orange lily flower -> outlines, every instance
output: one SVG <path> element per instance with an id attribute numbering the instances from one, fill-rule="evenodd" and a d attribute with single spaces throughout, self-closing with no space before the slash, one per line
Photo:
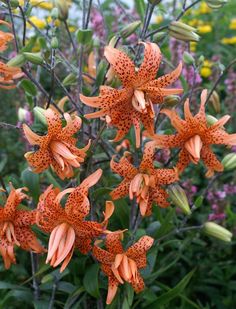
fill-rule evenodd
<path id="1" fill-rule="evenodd" d="M 104 221 L 100 223 L 93 221 L 85 221 L 84 218 L 89 214 L 90 208 L 90 203 L 88 197 L 88 190 L 91 186 L 95 185 L 102 175 L 102 170 L 98 168 L 98 170 L 85 179 L 77 188 L 69 188 L 61 192 L 57 189 L 53 189 L 52 185 L 48 187 L 46 191 L 41 196 L 38 204 L 36 217 L 38 226 L 47 233 L 50 233 L 46 263 L 50 263 L 51 266 L 55 267 L 62 263 L 60 270 L 61 273 L 67 266 L 73 254 L 75 246 L 81 253 L 86 254 L 91 248 L 91 242 L 93 238 L 103 234 L 104 233 L 107 222 L 113 211 L 113 206 L 111 202 L 107 204 Z M 65 207 L 62 207 L 60 202 L 67 193 L 70 193 L 65 205 Z"/>
<path id="2" fill-rule="evenodd" d="M 148 236 L 144 236 L 139 239 L 140 240 L 126 250 L 128 251 L 124 251 L 120 239 L 120 234 L 115 233 L 111 233 L 106 236 L 106 241 L 105 243 L 107 250 L 102 249 L 95 245 L 93 248 L 93 254 L 100 263 L 101 261 L 101 268 L 104 273 L 108 276 L 108 291 L 106 303 L 110 304 L 114 298 L 116 294 L 119 284 L 123 284 L 125 282 L 129 282 L 137 293 L 141 292 L 145 286 L 144 282 L 140 274 L 139 269 L 145 268 L 147 263 L 146 258 L 146 253 L 150 248 L 153 245 L 154 239 Z"/>
<path id="3" fill-rule="evenodd" d="M 21 191 L 28 189 L 24 188 L 15 189 L 12 187 L 9 195 L 6 202 L 5 206 L 0 208 L 0 253 L 3 257 L 5 268 L 9 269 L 12 263 L 16 263 L 14 252 L 14 244 L 22 248 L 22 249 L 30 251 L 31 250 L 37 253 L 45 252 L 44 248 L 40 245 L 31 229 L 31 225 L 35 224 L 36 218 L 36 211 L 30 211 L 18 209 L 17 210 L 17 206 L 21 203 L 22 200 L 27 198 L 26 194 Z"/>
<path id="4" fill-rule="evenodd" d="M 0 52 L 2 52 L 6 50 L 7 48 L 7 44 L 14 39 L 14 38 L 13 34 L 6 32 L 0 31 Z M 11 28 L 11 25 L 8 23 L 2 20 L 0 20 L 0 24 L 6 25 L 7 27 Z"/>
<path id="5" fill-rule="evenodd" d="M 138 204 L 139 204 L 140 212 L 142 216 L 147 216 L 151 215 L 153 202 L 155 202 L 161 207 L 165 207 L 169 206 L 169 202 L 166 200 L 168 196 L 166 192 L 162 187 L 163 185 L 170 184 L 178 180 L 178 174 L 176 169 L 155 169 L 153 163 L 153 158 L 154 154 L 155 146 L 153 142 L 148 142 L 145 147 L 142 161 L 139 167 L 137 168 L 132 165 L 127 157 L 126 153 L 117 164 L 112 158 L 110 165 L 112 170 L 116 173 L 123 177 L 124 179 L 110 194 L 113 200 L 115 200 L 125 196 L 129 194 L 131 200 L 135 197 Z"/>
<path id="6" fill-rule="evenodd" d="M 88 75 L 84 74 L 83 77 L 84 81 L 90 84 L 93 84 L 94 80 L 90 78 L 96 78 L 96 63 L 95 58 L 93 50 L 92 53 L 91 51 L 88 57 L 88 64 L 87 71 Z"/>
<path id="7" fill-rule="evenodd" d="M 78 149 L 76 146 L 76 139 L 72 137 L 80 128 L 82 123 L 80 118 L 75 115 L 73 119 L 68 113 L 63 114 L 67 124 L 64 128 L 62 124 L 59 114 L 48 108 L 45 112 L 48 126 L 48 133 L 44 136 L 40 136 L 35 133 L 25 124 L 23 124 L 23 129 L 26 137 L 30 144 L 39 146 L 38 150 L 34 152 L 26 152 L 25 157 L 35 173 L 40 173 L 45 170 L 46 170 L 50 165 L 61 179 L 69 178 L 73 176 L 73 167 L 80 167 L 80 163 L 82 163 L 90 146 L 90 142 L 82 149 Z"/>
<path id="8" fill-rule="evenodd" d="M 23 73 L 22 73 L 21 69 L 17 67 L 11 67 L 4 63 L 0 61 L 0 88 L 5 89 L 12 89 L 16 87 L 15 83 L 14 85 L 14 80 L 19 78 L 23 76 L 25 74 Z"/>
<path id="9" fill-rule="evenodd" d="M 207 90 L 203 90 L 201 96 L 201 103 L 199 111 L 195 116 L 192 115 L 189 108 L 189 100 L 187 99 L 184 105 L 184 110 L 185 120 L 182 120 L 174 110 L 163 109 L 161 112 L 167 115 L 171 119 L 171 123 L 178 132 L 174 135 L 156 135 L 152 136 L 158 146 L 165 148 L 181 148 L 177 165 L 178 172 L 182 172 L 190 162 L 197 164 L 201 158 L 208 169 L 206 176 L 211 177 L 215 170 L 219 172 L 223 171 L 223 166 L 212 151 L 210 147 L 213 144 L 219 144 L 232 146 L 236 144 L 236 134 L 228 134 L 223 127 L 226 122 L 230 119 L 230 115 L 226 115 L 221 118 L 214 124 L 210 126 L 207 123 L 205 111 L 205 106 L 207 95 Z"/>
<path id="10" fill-rule="evenodd" d="M 155 115 L 153 105 L 162 103 L 164 96 L 172 94 L 178 94 L 182 93 L 182 89 L 171 89 L 165 88 L 178 79 L 182 68 L 181 62 L 173 72 L 155 79 L 161 60 L 161 53 L 159 47 L 153 43 L 142 43 L 145 47 L 144 58 L 143 62 L 138 71 L 136 73 L 135 65 L 125 53 L 117 49 L 110 46 L 106 46 L 104 54 L 115 73 L 121 81 L 123 88 L 118 90 L 107 86 L 100 86 L 100 95 L 97 97 L 87 97 L 81 94 L 80 98 L 82 102 L 89 106 L 102 109 L 94 113 L 85 115 L 86 118 L 95 118 L 105 116 L 108 123 L 118 128 L 116 137 L 113 141 L 120 141 L 128 132 L 131 126 L 134 125 L 136 137 L 136 146 L 140 148 L 140 122 L 142 122 L 147 131 L 151 134 L 155 133 L 153 120 Z"/>

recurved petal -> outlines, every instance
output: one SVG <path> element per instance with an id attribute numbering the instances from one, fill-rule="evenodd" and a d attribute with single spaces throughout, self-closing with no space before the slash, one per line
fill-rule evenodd
<path id="1" fill-rule="evenodd" d="M 148 236 L 144 236 L 140 238 L 135 244 L 128 248 L 127 252 L 126 250 L 126 255 L 130 258 L 135 260 L 139 258 L 139 256 L 144 254 L 150 249 L 153 244 L 154 240 L 152 237 Z"/>
<path id="2" fill-rule="evenodd" d="M 110 166 L 113 172 L 114 172 L 125 178 L 126 176 L 128 179 L 132 179 L 138 172 L 137 168 L 134 167 L 125 156 L 122 157 L 119 162 L 115 162 L 114 160 L 115 156 L 113 156 L 110 162 Z"/>
<path id="3" fill-rule="evenodd" d="M 200 121 L 204 121 L 202 122 L 206 123 L 205 104 L 206 104 L 207 94 L 207 89 L 204 89 L 201 94 L 201 102 L 199 111 L 195 117 L 197 119 Z"/>
<path id="4" fill-rule="evenodd" d="M 87 196 L 80 192 L 80 188 L 78 186 L 69 196 L 66 203 L 65 207 L 65 211 L 70 219 L 76 222 L 78 220 L 83 220 L 88 214 L 90 210 L 90 203 L 87 197 Z"/>
<path id="5" fill-rule="evenodd" d="M 92 242 L 91 238 L 78 237 L 77 235 L 75 243 L 75 247 L 83 254 L 87 254 L 92 248 L 91 242 Z"/>
<path id="6" fill-rule="evenodd" d="M 35 173 L 40 173 L 48 168 L 52 162 L 52 156 L 49 150 L 47 149 L 40 148 L 38 151 L 34 152 L 29 152 L 25 154 L 25 157 Z"/>
<path id="7" fill-rule="evenodd" d="M 82 123 L 81 119 L 77 116 L 75 116 L 72 118 L 70 114 L 66 113 L 64 115 L 65 121 L 66 119 L 67 124 L 62 130 L 62 135 L 71 136 L 77 132 L 80 128 Z"/>
<path id="8" fill-rule="evenodd" d="M 23 124 L 23 130 L 26 138 L 31 145 L 36 145 L 40 144 L 40 141 L 42 137 L 41 137 L 35 133 L 25 124 Z"/>
<path id="9" fill-rule="evenodd" d="M 178 173 L 176 168 L 172 169 L 158 169 L 155 171 L 155 175 L 157 183 L 161 185 L 165 185 L 170 184 L 174 182 L 179 180 Z"/>
<path id="10" fill-rule="evenodd" d="M 184 112 L 185 120 L 187 121 L 191 121 L 193 118 L 193 116 L 190 110 L 189 105 L 189 99 L 187 99 L 184 104 Z"/>
<path id="11" fill-rule="evenodd" d="M 113 263 L 115 259 L 115 255 L 95 245 L 94 246 L 92 252 L 94 257 L 100 262 L 104 264 L 109 264 Z"/>
<path id="12" fill-rule="evenodd" d="M 185 130 L 186 122 L 187 121 L 182 120 L 174 109 L 168 110 L 170 109 L 163 109 L 162 108 L 161 113 L 163 113 L 169 117 L 171 121 L 171 123 L 175 128 L 178 132 L 181 132 Z"/>
<path id="13" fill-rule="evenodd" d="M 17 210 L 17 215 L 15 221 L 15 225 L 18 226 L 30 226 L 34 224 L 36 224 L 36 210 L 30 210 L 32 211 L 24 210 L 19 210 L 21 209 Z"/>
<path id="14" fill-rule="evenodd" d="M 20 245 L 21 248 L 28 251 L 32 251 L 36 253 L 41 253 L 45 252 L 45 250 L 38 241 L 35 235 L 30 228 L 31 227 L 17 227 L 16 225 L 15 229 L 16 239 L 19 241 Z"/>
<path id="15" fill-rule="evenodd" d="M 137 272 L 136 279 L 137 280 L 132 279 L 131 283 L 136 293 L 140 293 L 145 287 L 145 285 L 143 279 L 140 274 L 141 273 Z"/>
<path id="16" fill-rule="evenodd" d="M 45 116 L 47 120 L 48 128 L 48 135 L 52 136 L 55 135 L 60 134 L 62 129 L 62 125 L 59 113 L 55 112 L 51 109 L 50 108 L 46 110 L 45 111 Z"/>
<path id="17" fill-rule="evenodd" d="M 27 198 L 27 196 L 23 191 L 27 190 L 27 188 L 20 188 L 16 190 L 14 187 L 12 187 L 9 195 L 5 204 L 3 213 L 4 213 L 5 220 L 14 220 L 15 215 L 16 211 L 16 207 L 20 204 L 22 200 Z"/>
<path id="18" fill-rule="evenodd" d="M 101 177 L 103 172 L 102 169 L 98 169 L 93 173 L 83 180 L 83 182 L 79 185 L 78 190 L 80 190 L 82 193 L 87 194 L 88 189 L 93 186 L 98 182 Z"/>
<path id="19" fill-rule="evenodd" d="M 152 197 L 155 202 L 156 202 L 159 207 L 164 208 L 168 207 L 170 205 L 168 201 L 167 200 L 168 195 L 166 191 L 159 186 L 158 186 L 155 188 L 155 192 L 154 192 Z"/>
<path id="20" fill-rule="evenodd" d="M 109 252 L 115 254 L 119 254 L 123 253 L 123 249 L 120 238 L 122 236 L 118 233 L 109 233 L 111 234 L 107 234 L 105 244 L 108 251 Z"/>
<path id="21" fill-rule="evenodd" d="M 135 66 L 131 59 L 123 52 L 117 49 L 110 46 L 106 46 L 105 49 L 104 54 L 109 63 L 110 63 L 121 81 L 124 87 L 128 87 L 131 86 L 136 76 L 135 71 Z"/>
<path id="22" fill-rule="evenodd" d="M 153 158 L 156 146 L 155 147 L 155 142 L 149 142 L 145 144 L 145 146 L 142 160 L 140 165 L 140 169 L 142 169 L 153 170 L 154 166 L 153 167 L 153 162 L 154 158 Z"/>
<path id="23" fill-rule="evenodd" d="M 179 77 L 181 73 L 182 69 L 182 62 L 180 62 L 176 69 L 173 71 L 167 74 L 162 76 L 155 80 L 148 83 L 146 86 L 156 87 L 160 88 L 164 88 L 175 82 Z"/>
<path id="24" fill-rule="evenodd" d="M 190 160 L 189 153 L 184 149 L 182 149 L 179 154 L 179 158 L 177 163 L 176 166 L 177 169 L 179 173 L 182 173 L 183 171 L 190 162 Z"/>
<path id="25" fill-rule="evenodd" d="M 161 60 L 162 56 L 161 57 L 161 52 L 157 44 L 148 42 L 147 43 L 143 42 L 141 43 L 145 46 L 144 54 L 144 58 L 142 63 L 138 71 L 137 76 L 137 80 L 138 84 L 143 84 L 151 80 L 155 79 Z"/>
<path id="26" fill-rule="evenodd" d="M 113 200 L 116 200 L 121 198 L 127 196 L 129 192 L 129 188 L 131 180 L 128 180 L 124 179 L 110 194 Z"/>
<path id="27" fill-rule="evenodd" d="M 151 135 L 150 138 L 151 138 L 155 141 L 156 145 L 157 146 L 163 148 L 173 148 L 181 146 L 182 140 L 178 134 L 174 135 L 162 135 L 154 134 L 156 135 Z M 147 135 L 149 136 L 148 133 Z"/>
<path id="28" fill-rule="evenodd" d="M 211 150 L 209 146 L 203 145 L 201 152 L 201 157 L 205 164 L 208 169 L 208 170 L 206 174 L 207 177 L 210 177 L 214 175 L 214 171 L 221 172 L 224 170 L 223 166 L 220 161 L 219 161 L 215 155 Z"/>
<path id="29" fill-rule="evenodd" d="M 116 280 L 113 276 L 109 276 L 108 281 L 108 292 L 106 302 L 107 305 L 111 304 L 111 303 L 113 300 L 117 292 L 118 287 L 119 283 L 118 284 L 117 278 Z"/>

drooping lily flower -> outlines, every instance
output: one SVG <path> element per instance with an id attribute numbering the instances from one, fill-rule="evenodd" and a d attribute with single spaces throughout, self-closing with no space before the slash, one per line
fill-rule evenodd
<path id="1" fill-rule="evenodd" d="M 0 88 L 5 89 L 12 89 L 16 87 L 14 81 L 19 78 L 22 77 L 23 74 L 20 68 L 16 67 L 11 67 L 4 63 L 0 61 Z"/>
<path id="2" fill-rule="evenodd" d="M 168 196 L 167 192 L 162 188 L 163 185 L 170 184 L 178 180 L 178 174 L 176 169 L 155 169 L 153 163 L 153 158 L 154 154 L 155 146 L 153 142 L 148 142 L 145 146 L 142 162 L 138 168 L 134 167 L 130 162 L 126 154 L 125 154 L 117 164 L 112 157 L 110 165 L 112 170 L 116 173 L 123 177 L 124 179 L 110 194 L 113 200 L 129 195 L 130 199 L 136 198 L 136 200 L 139 205 L 140 211 L 142 216 L 147 216 L 151 215 L 152 209 L 152 205 L 155 201 L 160 207 L 165 207 L 169 206 L 169 202 L 166 200 Z"/>
<path id="3" fill-rule="evenodd" d="M 62 272 L 67 266 L 73 254 L 75 248 L 79 249 L 80 253 L 86 254 L 91 248 L 91 243 L 92 239 L 101 235 L 105 232 L 107 222 L 113 211 L 113 204 L 110 202 L 107 203 L 106 211 L 104 214 L 104 221 L 100 223 L 93 221 L 84 221 L 85 217 L 90 213 L 90 203 L 88 197 L 88 190 L 91 186 L 95 185 L 102 175 L 102 170 L 99 169 L 88 177 L 76 188 L 69 188 L 61 192 L 57 189 L 53 189 L 52 185 L 48 187 L 46 191 L 41 196 L 38 204 L 36 217 L 38 226 L 47 233 L 50 233 L 46 263 L 50 263 L 51 266 L 55 267 L 62 263 L 60 270 Z M 69 193 L 64 209 L 61 205 L 62 198 Z"/>
<path id="4" fill-rule="evenodd" d="M 154 133 L 154 125 L 153 121 L 154 115 L 154 111 L 153 104 L 158 104 L 162 103 L 165 96 L 172 94 L 180 94 L 183 89 L 171 89 L 165 88 L 178 79 L 182 68 L 181 62 L 173 72 L 155 79 L 161 60 L 161 53 L 158 46 L 153 43 L 141 43 L 145 46 L 144 59 L 138 71 L 136 73 L 135 65 L 125 53 L 110 46 L 106 46 L 104 54 L 116 75 L 118 76 L 122 83 L 123 88 L 118 90 L 107 86 L 100 86 L 100 95 L 97 97 L 87 97 L 81 94 L 80 98 L 82 102 L 89 106 L 102 109 L 94 113 L 85 115 L 89 118 L 105 117 L 106 121 L 118 129 L 116 137 L 113 141 L 120 141 L 128 132 L 131 126 L 134 125 L 136 136 L 136 146 L 140 147 L 140 121 L 150 134 Z"/>
<path id="5" fill-rule="evenodd" d="M 36 224 L 36 211 L 29 211 L 16 208 L 21 202 L 22 200 L 27 198 L 27 195 L 23 191 L 27 190 L 27 188 L 23 188 L 15 189 L 12 187 L 4 207 L 0 207 L 0 253 L 3 257 L 5 268 L 9 269 L 12 263 L 15 264 L 16 262 L 14 251 L 14 245 L 18 246 L 25 250 L 32 251 L 36 253 L 40 253 L 45 252 L 44 248 L 40 244 L 31 229 L 31 225 Z"/>
<path id="6" fill-rule="evenodd" d="M 208 169 L 206 176 L 211 177 L 215 170 L 219 172 L 223 171 L 223 166 L 212 151 L 210 146 L 214 144 L 219 144 L 232 146 L 236 144 L 236 134 L 228 134 L 223 127 L 230 118 L 229 114 L 224 116 L 212 125 L 208 125 L 205 112 L 205 104 L 207 96 L 207 90 L 203 90 L 201 96 L 201 103 L 199 111 L 194 117 L 191 113 L 189 106 L 189 100 L 187 99 L 184 105 L 184 110 L 185 120 L 181 119 L 178 115 L 175 110 L 171 110 L 163 109 L 161 112 L 167 115 L 171 119 L 171 123 L 178 132 L 174 135 L 156 135 L 152 136 L 158 146 L 165 148 L 181 148 L 177 165 L 178 172 L 182 172 L 190 162 L 197 164 L 201 158 Z"/>
<path id="7" fill-rule="evenodd" d="M 100 263 L 101 261 L 101 268 L 105 275 L 108 276 L 108 291 L 106 303 L 110 304 L 114 298 L 116 294 L 119 284 L 126 282 L 130 283 L 134 289 L 136 293 L 140 292 L 144 289 L 145 285 L 143 280 L 140 274 L 139 269 L 145 268 L 147 263 L 146 260 L 146 252 L 150 249 L 153 244 L 153 238 L 146 236 L 141 237 L 138 242 L 137 242 L 125 251 L 123 249 L 120 239 L 120 234 L 115 233 L 111 233 L 106 236 L 106 240 L 105 244 L 107 250 L 102 249 L 96 245 L 93 248 L 93 254 Z"/>
<path id="8" fill-rule="evenodd" d="M 62 127 L 62 122 L 59 114 L 48 108 L 45 112 L 48 126 L 48 133 L 44 136 L 40 136 L 35 133 L 24 123 L 23 128 L 24 132 L 27 139 L 31 145 L 36 145 L 40 148 L 34 152 L 26 152 L 25 157 L 35 173 L 40 173 L 45 170 L 46 170 L 50 165 L 61 179 L 69 178 L 73 176 L 73 167 L 80 167 L 80 165 L 84 160 L 86 153 L 90 146 L 90 142 L 82 149 L 78 149 L 76 146 L 76 140 L 73 136 L 80 128 L 82 123 L 80 118 L 76 116 L 73 118 L 67 113 L 63 114 L 67 123 L 66 127 Z"/>
<path id="9" fill-rule="evenodd" d="M 7 48 L 7 44 L 14 39 L 14 38 L 13 34 L 12 34 L 8 32 L 0 31 L 0 52 L 2 52 L 6 50 Z M 11 28 L 11 25 L 5 21 L 1 20 L 0 19 L 0 24 L 7 26 L 9 28 Z"/>

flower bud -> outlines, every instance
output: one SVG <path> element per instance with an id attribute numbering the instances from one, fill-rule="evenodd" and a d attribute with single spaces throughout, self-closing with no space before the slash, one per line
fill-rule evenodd
<path id="1" fill-rule="evenodd" d="M 55 20 L 59 18 L 59 12 L 58 7 L 57 9 L 56 7 L 52 9 L 51 13 L 51 17 L 54 21 Z"/>
<path id="2" fill-rule="evenodd" d="M 212 9 L 218 9 L 224 6 L 227 2 L 227 0 L 206 0 L 206 2 L 209 8 L 210 7 Z"/>
<path id="3" fill-rule="evenodd" d="M 168 95 L 170 96 L 166 96 L 164 99 L 164 101 L 165 107 L 170 108 L 171 108 L 175 106 L 180 102 L 180 97 L 177 95 Z"/>
<path id="4" fill-rule="evenodd" d="M 132 34 L 138 29 L 141 24 L 141 21 L 137 21 L 133 22 L 124 27 L 120 32 L 120 34 L 122 38 L 126 38 L 130 36 Z"/>
<path id="5" fill-rule="evenodd" d="M 166 32 L 159 32 L 155 34 L 154 34 L 153 38 L 153 42 L 158 42 L 163 39 L 166 35 Z"/>
<path id="6" fill-rule="evenodd" d="M 26 61 L 25 56 L 23 54 L 19 54 L 13 58 L 9 61 L 7 63 L 8 66 L 13 67 L 20 67 L 24 65 Z"/>
<path id="7" fill-rule="evenodd" d="M 51 46 L 53 49 L 57 49 L 59 47 L 59 43 L 57 38 L 55 37 L 54 36 L 51 40 Z"/>
<path id="8" fill-rule="evenodd" d="M 178 185 L 170 185 L 167 191 L 172 202 L 184 212 L 184 214 L 189 215 L 191 214 L 191 210 L 189 206 L 189 204 L 185 191 Z"/>
<path id="9" fill-rule="evenodd" d="M 77 78 L 75 74 L 71 73 L 70 74 L 66 76 L 62 82 L 63 85 L 66 86 L 72 85 L 76 83 L 77 82 Z"/>
<path id="10" fill-rule="evenodd" d="M 38 107 L 34 107 L 33 112 L 35 117 L 38 121 L 44 125 L 48 126 L 47 125 L 47 121 L 45 115 L 45 110 L 43 108 L 36 106 Z"/>
<path id="11" fill-rule="evenodd" d="M 188 65 L 193 65 L 195 62 L 195 60 L 191 54 L 185 51 L 183 55 L 183 59 L 184 63 L 186 63 Z"/>
<path id="12" fill-rule="evenodd" d="M 27 117 L 28 111 L 25 109 L 21 107 L 19 107 L 18 111 L 17 115 L 18 113 L 18 120 L 21 122 L 25 121 L 26 117 Z"/>
<path id="13" fill-rule="evenodd" d="M 210 97 L 209 101 L 214 109 L 216 113 L 220 113 L 221 109 L 220 101 L 219 96 L 216 91 L 213 91 L 212 95 Z"/>
<path id="14" fill-rule="evenodd" d="M 110 40 L 108 45 L 112 47 L 115 47 L 116 43 L 117 45 L 118 37 L 117 36 L 113 36 Z"/>
<path id="15" fill-rule="evenodd" d="M 179 40 L 186 41 L 199 41 L 200 37 L 194 32 L 198 30 L 197 29 L 190 26 L 181 22 L 177 21 L 172 21 L 169 27 L 169 35 Z"/>
<path id="16" fill-rule="evenodd" d="M 218 119 L 211 115 L 206 115 L 207 124 L 210 126 L 214 125 L 218 120 Z"/>
<path id="17" fill-rule="evenodd" d="M 226 155 L 223 159 L 221 163 L 223 164 L 225 172 L 226 171 L 228 171 L 236 168 L 236 153 L 230 153 Z"/>
<path id="18" fill-rule="evenodd" d="M 66 0 L 55 0 L 55 5 L 58 10 L 58 18 L 63 21 L 67 20 L 68 16 L 68 6 Z"/>
<path id="19" fill-rule="evenodd" d="M 233 235 L 232 234 L 232 233 L 223 227 L 213 222 L 206 222 L 203 227 L 203 231 L 208 235 L 219 239 L 226 242 L 230 242 Z"/>
<path id="20" fill-rule="evenodd" d="M 38 65 L 43 63 L 44 61 L 40 53 L 34 53 L 24 52 L 23 54 L 25 57 L 25 59 L 33 64 L 34 64 Z"/>

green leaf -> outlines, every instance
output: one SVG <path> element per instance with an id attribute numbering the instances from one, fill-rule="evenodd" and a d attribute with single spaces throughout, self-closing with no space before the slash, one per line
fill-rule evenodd
<path id="1" fill-rule="evenodd" d="M 194 203 L 195 207 L 197 207 L 197 208 L 201 206 L 204 199 L 204 197 L 202 196 L 198 196 Z"/>
<path id="2" fill-rule="evenodd" d="M 90 42 L 92 38 L 93 33 L 92 30 L 88 29 L 80 29 L 79 31 L 78 29 L 77 36 L 76 34 L 78 43 L 80 43 L 84 45 L 90 43 Z"/>
<path id="3" fill-rule="evenodd" d="M 36 96 L 37 94 L 37 90 L 35 86 L 30 80 L 24 79 L 19 83 L 20 88 L 21 86 L 27 94 L 32 96 Z"/>
<path id="4" fill-rule="evenodd" d="M 34 200 L 37 200 L 40 194 L 39 177 L 39 175 L 37 174 L 35 174 L 27 168 L 21 174 L 21 178 L 23 182 L 24 186 L 26 186 L 29 190 Z"/>
<path id="5" fill-rule="evenodd" d="M 99 298 L 100 296 L 98 282 L 99 264 L 93 264 L 87 269 L 83 280 L 83 285 L 86 291 L 92 296 L 96 298 Z"/>
<path id="6" fill-rule="evenodd" d="M 2 172 L 7 162 L 7 156 L 8 155 L 4 154 L 1 156 L 0 165 L 0 172 Z"/>
<path id="7" fill-rule="evenodd" d="M 175 287 L 157 298 L 156 299 L 156 300 L 149 305 L 144 308 L 146 309 L 159 308 L 160 306 L 168 304 L 171 300 L 179 296 L 186 287 L 188 284 L 194 273 L 196 269 L 194 269 L 186 275 Z"/>
<path id="8" fill-rule="evenodd" d="M 142 20 L 144 19 L 145 11 L 145 4 L 144 0 L 135 0 L 135 7 L 138 13 Z"/>
<path id="9" fill-rule="evenodd" d="M 169 208 L 169 211 L 161 225 L 161 226 L 156 232 L 154 236 L 155 238 L 159 238 L 165 235 L 173 228 L 173 223 L 172 225 L 171 221 L 175 213 L 175 209 L 173 208 Z"/>

